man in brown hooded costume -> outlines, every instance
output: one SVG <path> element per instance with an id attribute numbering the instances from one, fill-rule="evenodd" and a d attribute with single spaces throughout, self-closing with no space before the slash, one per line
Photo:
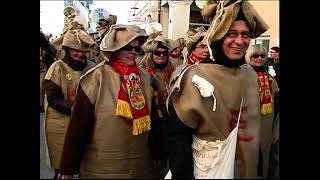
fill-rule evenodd
<path id="1" fill-rule="evenodd" d="M 171 120 L 168 125 L 168 131 L 170 155 L 170 169 L 172 173 L 172 178 L 195 178 L 200 169 L 203 176 L 210 175 L 211 169 L 223 163 L 227 163 L 234 164 L 234 172 L 231 168 L 231 178 L 256 178 L 257 174 L 260 127 L 261 126 L 259 80 L 254 70 L 249 65 L 245 64 L 245 54 L 250 42 L 250 38 L 256 38 L 268 29 L 268 27 L 253 8 L 249 1 L 211 1 L 206 4 L 201 11 L 202 15 L 212 21 L 208 32 L 203 41 L 209 48 L 210 57 L 196 64 L 180 66 L 175 72 L 172 78 L 167 105 Z M 238 130 L 235 137 L 236 143 L 236 150 L 234 154 L 235 158 L 229 162 L 216 162 L 215 158 L 219 157 L 219 147 L 217 147 L 217 154 L 207 157 L 208 161 L 203 164 L 196 164 L 197 156 L 195 149 L 194 143 L 199 141 L 204 143 L 199 148 L 209 148 L 207 144 L 218 143 L 228 138 L 232 130 Z M 237 122 L 239 122 L 239 130 L 234 127 L 238 127 Z"/>
<path id="2" fill-rule="evenodd" d="M 62 47 L 62 54 L 64 54 L 62 59 L 58 60 L 51 65 L 45 77 L 45 88 L 47 99 L 45 119 L 45 124 L 44 122 L 49 161 L 48 167 L 56 170 L 55 178 L 56 178 L 60 163 L 60 159 L 64 141 L 64 137 L 70 120 L 72 105 L 75 99 L 76 91 L 81 74 L 82 75 L 95 64 L 86 59 L 86 54 L 94 47 L 95 43 L 91 38 L 91 37 L 81 30 L 68 30 L 63 38 Z"/>
<path id="3" fill-rule="evenodd" d="M 151 104 L 154 94 L 153 81 L 151 76 L 143 69 L 138 67 L 136 63 L 137 52 L 140 47 L 137 37 L 145 35 L 138 33 L 140 29 L 136 26 L 124 25 L 112 25 L 109 33 L 105 36 L 100 46 L 101 51 L 108 58 L 101 62 L 83 76 L 80 81 L 69 127 L 66 135 L 61 162 L 60 174 L 59 178 L 63 179 L 67 178 L 71 178 L 73 174 L 79 173 L 79 178 L 100 179 L 107 179 L 154 178 L 154 164 L 158 164 L 158 159 L 157 155 L 150 151 L 148 142 L 153 140 L 154 132 L 152 136 L 148 132 L 156 130 L 155 123 L 151 117 Z"/>

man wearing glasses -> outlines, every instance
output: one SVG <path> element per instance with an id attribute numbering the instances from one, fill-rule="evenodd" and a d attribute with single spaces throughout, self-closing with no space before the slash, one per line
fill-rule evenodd
<path id="1" fill-rule="evenodd" d="M 261 125 L 259 81 L 254 69 L 245 64 L 245 55 L 251 39 L 259 36 L 266 31 L 269 27 L 259 15 L 248 1 L 211 1 L 202 7 L 201 14 L 206 19 L 212 20 L 209 28 L 201 43 L 207 45 L 210 57 L 197 63 L 179 68 L 172 75 L 167 103 L 167 107 L 171 118 L 168 124 L 168 144 L 170 150 L 169 161 L 172 178 L 224 179 L 241 178 L 257 178 L 259 138 Z M 230 149 L 226 149 L 230 141 L 235 142 Z"/>
<path id="2" fill-rule="evenodd" d="M 189 29 L 189 32 L 188 30 L 187 35 L 190 37 L 187 39 L 187 43 L 186 45 L 188 54 L 187 55 L 186 62 L 189 64 L 193 64 L 198 63 L 206 59 L 209 55 L 209 53 L 207 45 L 202 42 L 203 39 L 207 32 L 206 31 L 203 26 L 199 28 L 195 29 Z"/>

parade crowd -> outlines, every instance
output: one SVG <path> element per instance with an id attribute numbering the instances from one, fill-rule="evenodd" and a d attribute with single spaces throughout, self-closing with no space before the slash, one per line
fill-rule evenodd
<path id="1" fill-rule="evenodd" d="M 134 25 L 117 24 L 117 16 L 111 14 L 107 17 L 101 17 L 97 23 L 96 32 L 88 33 L 85 25 L 77 20 L 77 14 L 66 14 L 64 29 L 61 36 L 53 39 L 47 36 L 40 30 L 40 113 L 45 113 L 44 122 L 45 142 L 48 167 L 55 172 L 54 179 L 106 179 L 113 178 L 117 179 L 138 178 L 164 179 L 169 172 L 172 178 L 200 179 L 205 178 L 279 178 L 279 152 L 280 90 L 279 47 L 265 48 L 260 44 L 250 44 L 251 40 L 256 38 L 268 30 L 268 26 L 249 2 L 245 1 L 212 1 L 201 8 L 201 15 L 211 23 L 209 28 L 200 27 L 188 30 L 185 38 L 170 39 L 165 37 L 162 32 L 154 23 L 144 29 Z"/>

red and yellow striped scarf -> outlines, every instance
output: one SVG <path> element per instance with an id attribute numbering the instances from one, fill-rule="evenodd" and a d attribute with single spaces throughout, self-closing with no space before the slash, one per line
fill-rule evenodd
<path id="1" fill-rule="evenodd" d="M 115 70 L 115 71 L 121 75 L 121 86 L 118 94 L 118 98 L 116 111 L 116 115 L 124 118 L 128 121 L 132 123 L 133 129 L 133 135 L 138 135 L 148 131 L 151 129 L 151 122 L 147 105 L 143 94 L 141 88 L 141 80 L 138 68 L 136 64 L 132 66 L 128 66 L 117 59 L 111 61 L 112 66 Z"/>
<path id="2" fill-rule="evenodd" d="M 267 76 L 269 75 L 265 72 L 257 72 L 260 82 L 260 98 L 262 106 L 261 109 L 261 114 L 264 115 L 272 113 L 272 98 L 271 89 L 272 79 Z"/>

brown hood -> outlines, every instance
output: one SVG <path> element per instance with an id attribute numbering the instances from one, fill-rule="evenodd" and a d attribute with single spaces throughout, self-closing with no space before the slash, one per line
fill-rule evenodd
<path id="1" fill-rule="evenodd" d="M 196 29 L 189 29 L 186 34 L 188 35 L 188 39 L 186 41 L 186 46 L 188 54 L 190 54 L 192 50 L 192 46 L 195 45 L 196 42 L 199 41 L 200 38 L 205 36 L 207 33 L 204 27 L 200 27 Z"/>
<path id="2" fill-rule="evenodd" d="M 123 47 L 129 43 L 133 40 L 140 36 L 147 36 L 147 34 L 137 26 L 135 25 L 129 25 L 115 24 L 117 25 L 112 25 L 109 31 L 102 40 L 100 45 L 100 49 L 109 59 L 111 55 L 111 53 L 116 51 Z"/>
<path id="3" fill-rule="evenodd" d="M 66 30 L 63 34 L 52 42 L 52 44 L 58 52 L 62 47 L 63 40 L 65 36 L 65 35 L 68 31 Z M 85 31 L 85 29 L 83 25 L 76 21 L 72 21 L 74 22 L 70 22 L 70 26 L 68 26 L 68 30 L 75 30 L 79 29 L 80 30 Z"/>
<path id="4" fill-rule="evenodd" d="M 109 30 L 112 25 L 116 24 L 117 20 L 117 16 L 115 15 L 110 14 L 108 18 L 104 19 L 107 21 L 108 21 L 108 25 L 97 25 L 96 30 L 96 31 L 100 33 L 100 39 L 104 39 L 103 38 Z"/>
<path id="5" fill-rule="evenodd" d="M 257 38 L 263 33 L 268 30 L 269 26 L 265 22 L 259 15 L 250 3 L 246 0 L 237 0 L 239 1 L 231 0 L 225 0 L 223 1 L 211 1 L 206 4 L 201 11 L 203 18 L 211 22 L 211 24 L 208 30 L 208 34 L 205 36 L 204 41 L 208 46 L 218 41 L 223 38 L 229 29 L 231 25 L 235 20 L 240 10 L 241 9 L 248 23 L 251 30 L 251 38 Z"/>
<path id="6" fill-rule="evenodd" d="M 173 39 L 168 39 L 169 52 L 171 52 L 177 48 L 180 48 L 182 51 L 185 46 L 186 48 L 186 40 L 183 38 L 177 38 L 179 39 L 171 40 Z"/>
<path id="7" fill-rule="evenodd" d="M 153 52 L 155 51 L 157 47 L 159 42 L 161 42 L 161 44 L 169 49 L 169 43 L 170 43 L 168 39 L 160 35 L 153 39 L 149 39 L 142 47 L 142 48 L 146 53 Z"/>
<path id="8" fill-rule="evenodd" d="M 149 39 L 142 47 L 143 51 L 146 53 L 142 60 L 141 60 L 139 64 L 144 65 L 148 65 L 150 67 L 154 67 L 150 64 L 152 64 L 152 53 L 157 49 L 159 41 L 163 46 L 164 46 L 168 48 L 169 50 L 169 39 L 166 38 L 160 35 L 153 39 Z"/>
<path id="9" fill-rule="evenodd" d="M 62 48 L 62 44 L 64 36 L 63 34 L 62 36 L 61 36 L 56 39 L 52 41 L 52 44 L 57 51 L 58 51 Z"/>
<path id="10" fill-rule="evenodd" d="M 81 51 L 89 51 L 93 49 L 95 45 L 95 43 L 93 39 L 85 32 L 79 29 L 75 30 L 70 30 L 65 34 L 62 42 L 62 46 L 64 46 Z"/>

